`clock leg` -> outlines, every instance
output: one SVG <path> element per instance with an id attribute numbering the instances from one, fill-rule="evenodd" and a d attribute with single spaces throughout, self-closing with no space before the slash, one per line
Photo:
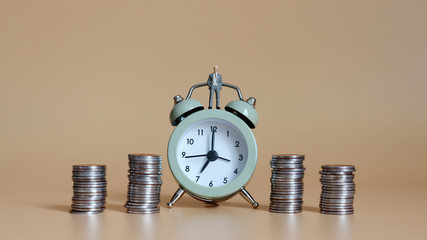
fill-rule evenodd
<path id="1" fill-rule="evenodd" d="M 185 192 L 183 188 L 180 187 L 175 193 L 171 199 L 167 204 L 169 208 L 172 208 L 173 204 L 182 197 L 182 196 Z"/>
<path id="2" fill-rule="evenodd" d="M 258 207 L 258 203 L 254 200 L 247 190 L 243 187 L 241 190 L 240 195 L 250 203 L 253 207 L 253 208 L 257 208 Z"/>

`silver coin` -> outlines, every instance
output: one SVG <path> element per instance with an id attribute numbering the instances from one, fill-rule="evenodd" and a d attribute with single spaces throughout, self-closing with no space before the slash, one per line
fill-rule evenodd
<path id="1" fill-rule="evenodd" d="M 298 213 L 302 211 L 302 207 L 280 207 L 270 206 L 269 209 L 270 212 L 285 213 Z"/>
<path id="2" fill-rule="evenodd" d="M 129 160 L 129 166 L 136 165 L 162 165 L 162 160 L 160 159 L 155 159 L 157 160 L 151 159 L 147 159 L 143 160 Z"/>
<path id="3" fill-rule="evenodd" d="M 104 175 L 94 175 L 90 174 L 92 175 L 72 175 L 72 179 L 77 179 L 77 180 L 81 179 L 96 180 L 105 180 L 106 178 L 106 176 Z"/>
<path id="4" fill-rule="evenodd" d="M 281 205 L 279 206 L 286 205 L 284 206 L 291 204 L 302 205 L 303 203 L 303 201 L 301 200 L 270 200 L 270 205 Z"/>
<path id="5" fill-rule="evenodd" d="M 131 164 L 133 165 L 129 165 L 129 170 L 133 171 L 150 170 L 156 170 L 160 171 L 163 170 L 162 165 L 160 164 Z"/>
<path id="6" fill-rule="evenodd" d="M 89 181 L 85 180 L 83 181 L 79 181 L 73 180 L 73 184 L 75 185 L 88 186 L 105 185 L 107 184 L 107 183 L 106 179 L 101 180 L 103 181 Z"/>
<path id="7" fill-rule="evenodd" d="M 343 181 L 341 180 L 346 181 L 350 180 L 354 181 L 354 177 L 351 175 L 338 175 L 338 178 L 337 175 L 326 175 L 322 174 L 321 178 L 318 180 L 325 181 Z M 335 179 L 332 179 L 332 177 L 335 177 Z"/>
<path id="8" fill-rule="evenodd" d="M 300 173 L 302 174 L 307 169 L 303 168 L 274 168 L 273 167 L 272 172 L 287 173 Z"/>
<path id="9" fill-rule="evenodd" d="M 354 210 L 353 206 L 349 205 L 341 206 L 325 205 L 321 205 L 323 206 L 319 206 L 321 210 L 330 211 L 345 211 Z"/>
<path id="10" fill-rule="evenodd" d="M 272 155 L 272 158 L 275 159 L 304 159 L 305 157 L 305 155 L 301 154 L 276 154 Z"/>
<path id="11" fill-rule="evenodd" d="M 137 183 L 131 182 L 128 186 L 128 188 L 139 188 L 143 189 L 148 188 L 153 189 L 157 188 L 161 188 L 162 183 L 155 183 L 157 184 L 149 183 Z"/>
<path id="12" fill-rule="evenodd" d="M 353 174 L 322 174 L 321 177 L 321 179 L 339 179 L 337 180 L 346 179 L 354 179 L 355 177 L 355 175 Z"/>
<path id="13" fill-rule="evenodd" d="M 337 212 L 326 211 L 322 211 L 321 209 L 320 213 L 324 214 L 335 215 L 349 215 L 354 214 L 354 211 Z"/>
<path id="14" fill-rule="evenodd" d="M 270 197 L 276 196 L 280 197 L 281 196 L 303 196 L 303 192 L 290 193 L 288 192 L 280 192 L 274 191 L 276 192 L 271 192 L 270 195 Z"/>
<path id="15" fill-rule="evenodd" d="M 137 200 L 133 199 L 129 201 L 128 202 L 127 206 L 131 206 L 128 204 L 133 204 L 142 206 L 149 205 L 158 205 L 160 202 L 160 200 Z"/>
<path id="16" fill-rule="evenodd" d="M 104 200 L 81 200 L 75 199 L 77 200 L 72 200 L 72 204 L 82 205 L 99 204 L 104 204 L 107 202 Z"/>
<path id="17" fill-rule="evenodd" d="M 82 212 L 101 212 L 106 208 L 71 208 L 71 209 L 70 213 L 72 211 L 76 213 L 80 212 L 84 213 Z"/>
<path id="18" fill-rule="evenodd" d="M 103 203 L 95 203 L 87 204 L 75 203 L 73 202 L 71 206 L 74 209 L 82 209 L 93 208 L 91 209 L 96 208 L 105 208 L 105 204 Z"/>
<path id="19" fill-rule="evenodd" d="M 94 214 L 103 212 L 104 209 L 95 208 L 93 209 L 88 208 L 90 209 L 71 209 L 70 213 L 77 214 L 83 214 L 85 213 L 90 214 Z"/>
<path id="20" fill-rule="evenodd" d="M 156 195 L 160 194 L 160 191 L 158 190 L 128 190 L 128 196 L 129 194 L 132 195 L 151 195 L 155 194 Z"/>
<path id="21" fill-rule="evenodd" d="M 93 170 L 100 169 L 106 170 L 104 169 L 106 169 L 106 165 L 92 164 L 81 164 L 77 165 L 73 165 L 73 169 L 81 170 L 80 169 L 86 170 L 89 169 Z"/>
<path id="22" fill-rule="evenodd" d="M 338 185 L 325 185 L 320 188 L 324 191 L 328 191 L 326 192 L 333 191 L 355 191 L 355 186 L 353 185 L 354 186 Z"/>
<path id="23" fill-rule="evenodd" d="M 132 214 L 151 214 L 158 213 L 160 212 L 160 208 L 156 208 L 156 209 L 138 210 L 130 209 L 127 210 L 127 213 Z"/>
<path id="24" fill-rule="evenodd" d="M 72 202 L 72 206 L 94 206 L 101 207 L 105 206 L 106 202 L 107 201 L 79 201 L 73 200 Z"/>
<path id="25" fill-rule="evenodd" d="M 131 178 L 133 179 L 129 179 L 129 184 L 132 185 L 138 185 L 142 186 L 149 185 L 160 185 L 162 184 L 162 180 L 160 179 L 156 180 L 150 179 L 139 179 Z"/>
<path id="26" fill-rule="evenodd" d="M 353 202 L 340 203 L 332 202 L 320 202 L 319 205 L 321 207 L 331 207 L 340 208 L 349 207 L 353 207 Z"/>
<path id="27" fill-rule="evenodd" d="M 274 170 L 270 173 L 272 173 L 272 178 L 278 177 L 283 176 L 281 177 L 296 178 L 303 178 L 305 173 L 303 171 L 299 172 L 282 171 Z"/>
<path id="28" fill-rule="evenodd" d="M 78 201 L 104 201 L 106 197 L 104 196 L 95 197 L 81 196 L 73 196 L 72 199 L 73 202 Z"/>
<path id="29" fill-rule="evenodd" d="M 319 204 L 325 205 L 342 206 L 346 206 L 353 205 L 354 203 L 354 201 L 337 201 L 325 200 L 321 200 Z"/>
<path id="30" fill-rule="evenodd" d="M 354 165 L 338 164 L 330 164 L 328 165 L 321 165 L 322 169 L 330 171 L 338 171 L 336 170 L 344 171 L 348 171 L 350 170 L 355 171 L 355 167 Z"/>
<path id="31" fill-rule="evenodd" d="M 95 195 L 87 194 L 83 195 L 79 194 L 74 194 L 74 197 L 73 195 L 72 200 L 98 200 L 105 199 L 107 195 L 108 194 L 99 195 Z"/>
<path id="32" fill-rule="evenodd" d="M 273 189 L 271 190 L 271 194 L 292 194 L 290 195 L 296 194 L 300 194 L 302 195 L 304 191 L 302 190 L 292 190 L 288 191 L 290 190 Z"/>
<path id="33" fill-rule="evenodd" d="M 270 207 L 269 210 L 270 212 L 277 213 L 287 213 L 291 214 L 294 213 L 298 213 L 302 212 L 302 207 L 296 208 L 280 208 Z"/>
<path id="34" fill-rule="evenodd" d="M 269 209 L 274 210 L 282 210 L 293 211 L 302 210 L 302 205 L 300 204 L 289 204 L 291 205 L 285 204 L 270 204 L 269 207 Z"/>
<path id="35" fill-rule="evenodd" d="M 322 183 L 322 189 L 330 190 L 337 189 L 343 190 L 350 189 L 355 189 L 355 187 L 356 187 L 354 183 L 339 183 L 336 182 L 332 183 Z"/>
<path id="36" fill-rule="evenodd" d="M 159 207 L 157 203 L 153 204 L 138 204 L 131 202 L 128 203 L 126 208 L 128 209 L 139 210 L 154 209 Z"/>
<path id="37" fill-rule="evenodd" d="M 276 163 L 272 163 L 270 164 L 272 168 L 277 169 L 291 169 L 289 170 L 296 169 L 304 169 L 304 165 L 301 163 L 292 163 L 280 164 Z"/>
<path id="38" fill-rule="evenodd" d="M 161 175 L 162 173 L 162 169 L 141 169 L 135 170 L 129 169 L 128 172 L 132 175 Z"/>
<path id="39" fill-rule="evenodd" d="M 146 192 L 144 191 L 154 192 L 158 191 L 159 193 L 161 190 L 161 185 L 131 185 L 129 186 L 128 187 L 128 191 L 137 192 Z"/>
<path id="40" fill-rule="evenodd" d="M 82 211 L 74 210 L 70 210 L 70 213 L 73 214 L 88 214 L 86 215 L 93 214 L 98 214 L 103 212 L 103 210 L 93 211 Z"/>
<path id="41" fill-rule="evenodd" d="M 304 183 L 302 179 L 298 179 L 280 178 L 276 178 L 271 180 L 270 179 L 270 183 L 274 186 L 282 187 L 291 186 L 303 186 Z"/>
<path id="42" fill-rule="evenodd" d="M 301 212 L 302 210 L 302 206 L 294 207 L 277 206 L 269 206 L 269 211 L 272 212 L 279 212 L 294 213 Z"/>
<path id="43" fill-rule="evenodd" d="M 319 207 L 323 207 L 338 208 L 353 208 L 353 203 L 335 203 L 321 202 L 320 204 L 319 202 Z"/>
<path id="44" fill-rule="evenodd" d="M 131 159 L 161 159 L 161 155 L 157 154 L 152 154 L 136 153 L 130 153 L 132 154 L 128 154 L 128 158 Z"/>
<path id="45" fill-rule="evenodd" d="M 272 187 L 271 192 L 280 193 L 285 193 L 290 194 L 301 193 L 301 195 L 304 191 L 304 189 L 300 188 L 279 188 L 275 187 L 277 188 L 273 188 Z"/>
<path id="46" fill-rule="evenodd" d="M 353 181 L 352 180 L 348 181 L 339 181 L 335 180 L 331 181 L 332 180 L 326 181 L 321 181 L 323 180 L 319 181 L 324 185 L 331 185 L 329 186 L 337 185 L 341 185 L 350 186 L 355 185 Z"/>
<path id="47" fill-rule="evenodd" d="M 91 176 L 106 176 L 106 172 L 104 171 L 72 171 L 72 176 L 80 177 Z"/>
<path id="48" fill-rule="evenodd" d="M 270 200 L 277 199 L 301 199 L 303 198 L 303 194 L 270 194 Z"/>
<path id="49" fill-rule="evenodd" d="M 141 188 L 129 187 L 128 190 L 128 192 L 135 193 L 143 193 L 147 192 L 152 193 L 160 192 L 161 190 L 160 186 L 159 188 L 148 188 L 150 187 Z"/>
<path id="50" fill-rule="evenodd" d="M 160 196 L 160 191 L 158 192 L 130 192 L 126 195 L 129 197 L 147 197 L 151 196 L 155 197 L 156 196 Z"/>
<path id="51" fill-rule="evenodd" d="M 286 209 L 296 208 L 300 208 L 302 207 L 302 203 L 300 202 L 294 203 L 278 202 L 271 202 L 269 206 L 271 208 L 278 208 L 283 209 L 288 208 Z"/>
<path id="52" fill-rule="evenodd" d="M 331 195 L 333 194 L 321 194 L 321 198 L 324 199 L 354 199 L 354 195 L 346 195 L 342 194 L 342 195 L 337 194 Z"/>
<path id="53" fill-rule="evenodd" d="M 73 188 L 73 192 L 76 194 L 81 193 L 107 193 L 107 188 L 103 187 L 105 188 Z"/>
<path id="54" fill-rule="evenodd" d="M 140 180 L 147 181 L 161 181 L 162 174 L 157 174 L 155 175 L 128 175 L 128 179 L 131 181 L 136 180 L 136 181 Z"/>
<path id="55" fill-rule="evenodd" d="M 107 195 L 106 191 L 105 193 L 86 193 L 74 192 L 74 196 L 73 197 L 77 199 L 87 198 L 92 197 L 101 197 L 105 198 Z"/>

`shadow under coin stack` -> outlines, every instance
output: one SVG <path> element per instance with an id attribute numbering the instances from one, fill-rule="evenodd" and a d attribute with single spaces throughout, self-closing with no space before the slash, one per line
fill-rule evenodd
<path id="1" fill-rule="evenodd" d="M 160 195 L 162 180 L 161 181 L 162 173 L 162 161 L 160 155 L 146 154 L 128 154 L 129 162 L 129 176 L 128 195 L 127 193 L 128 200 L 125 205 L 127 209 L 127 213 L 141 214 L 144 213 L 157 213 L 161 210 L 159 206 L 160 200 Z"/>
<path id="2" fill-rule="evenodd" d="M 354 177 L 355 167 L 351 165 L 323 165 L 320 172 L 321 176 L 322 190 L 319 207 L 320 207 L 320 212 L 324 214 L 345 215 L 354 213 L 353 203 L 354 201 L 355 188 Z"/>
<path id="3" fill-rule="evenodd" d="M 271 190 L 269 211 L 279 213 L 298 213 L 302 211 L 303 197 L 303 181 L 305 168 L 303 167 L 304 155 L 294 154 L 282 154 L 278 155 L 273 155 L 271 162 L 272 171 L 271 184 Z"/>
<path id="4" fill-rule="evenodd" d="M 86 165 L 73 165 L 72 179 L 74 184 L 73 187 L 73 194 L 71 209 L 70 213 L 81 214 L 85 214 L 98 213 L 102 212 L 105 208 L 105 201 L 107 194 L 106 169 L 106 165 L 101 165 L 90 164 Z"/>

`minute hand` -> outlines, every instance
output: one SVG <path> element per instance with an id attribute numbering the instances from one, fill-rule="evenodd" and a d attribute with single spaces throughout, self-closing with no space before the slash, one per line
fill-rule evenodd
<path id="1" fill-rule="evenodd" d="M 211 147 L 212 152 L 214 150 L 215 142 L 215 132 L 217 131 L 213 130 L 212 132 Z"/>
<path id="2" fill-rule="evenodd" d="M 200 154 L 202 155 L 197 155 L 185 156 L 185 158 L 192 158 L 201 157 L 205 157 L 208 155 L 206 154 Z"/>

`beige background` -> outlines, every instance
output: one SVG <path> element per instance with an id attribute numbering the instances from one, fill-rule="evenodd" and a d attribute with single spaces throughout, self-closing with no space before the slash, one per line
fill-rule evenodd
<path id="1" fill-rule="evenodd" d="M 427 155 L 426 151 L 427 135 L 427 2 L 422 0 L 394 1 L 129 1 L 15 1 L 1 0 L 0 5 L 0 186 L 0 239 L 142 239 L 167 238 L 204 239 L 260 238 L 319 239 L 425 239 L 427 217 Z M 164 206 L 177 187 L 167 165 L 166 148 L 172 128 L 167 117 L 173 105 L 172 97 L 177 94 L 185 95 L 191 85 L 206 81 L 213 65 L 219 65 L 224 81 L 240 86 L 245 97 L 254 96 L 258 101 L 259 124 L 254 131 L 259 146 L 259 164 L 247 188 L 262 206 L 254 211 L 239 195 L 214 208 L 209 208 L 188 196 L 183 197 L 171 211 Z M 127 154 L 135 152 L 162 154 L 164 170 L 161 213 L 153 215 L 131 215 L 125 213 L 127 178 Z M 269 161 L 275 153 L 302 153 L 306 155 L 305 200 L 303 213 L 292 215 L 268 213 L 270 169 Z M 322 215 L 317 212 L 320 190 L 318 169 L 326 163 L 355 164 L 357 189 L 354 215 L 341 217 Z M 72 193 L 71 166 L 80 163 L 100 163 L 108 166 L 108 204 L 105 213 L 92 216 L 69 215 Z M 197 89 L 193 97 L 207 104 L 207 89 Z M 236 98 L 235 92 L 224 89 L 222 105 Z"/>

